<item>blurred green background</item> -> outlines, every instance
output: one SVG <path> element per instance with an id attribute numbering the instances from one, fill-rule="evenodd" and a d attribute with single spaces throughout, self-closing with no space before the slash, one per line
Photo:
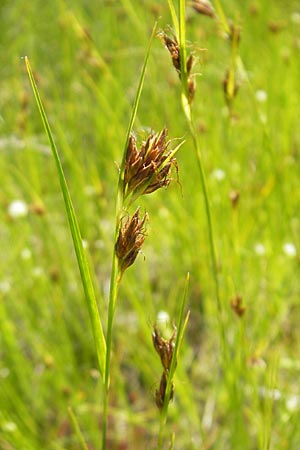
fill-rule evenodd
<path id="1" fill-rule="evenodd" d="M 188 300 L 191 315 L 177 369 L 175 398 L 169 412 L 169 432 L 175 432 L 174 449 L 300 449 L 299 415 L 300 411 L 299 373 L 300 367 L 299 201 L 300 1 L 226 1 L 223 6 L 226 17 L 241 28 L 237 73 L 239 88 L 229 113 L 221 83 L 231 63 L 231 48 L 218 21 L 201 15 L 187 4 L 188 53 L 193 52 L 197 62 L 194 68 L 197 84 L 194 106 L 197 127 L 208 184 L 220 272 L 221 299 L 224 307 L 224 322 L 230 362 L 223 366 L 220 361 L 218 320 L 208 242 L 207 225 L 196 157 L 180 102 L 180 84 L 168 53 L 158 38 L 154 41 L 134 131 L 140 140 L 146 131 L 168 128 L 170 138 L 183 138 L 186 142 L 177 155 L 179 175 L 167 190 L 161 190 L 140 200 L 141 209 L 148 211 L 150 218 L 143 253 L 125 274 L 118 300 L 114 330 L 109 427 L 109 449 L 155 449 L 160 416 L 153 397 L 161 376 L 160 361 L 152 346 L 151 333 L 159 311 L 168 312 L 171 327 L 176 318 L 187 271 L 191 277 Z M 169 29 L 171 22 L 167 2 L 127 0 L 17 1 L 0 0 L 0 177 L 1 181 L 0 200 L 0 448 L 4 450 L 50 449 L 80 449 L 66 410 L 72 406 L 90 449 L 100 449 L 102 392 L 88 316 L 54 163 L 28 80 L 23 56 L 28 55 L 61 157 L 91 266 L 101 315 L 105 325 L 114 230 L 115 201 L 118 173 L 132 105 L 153 23 L 159 18 L 159 29 Z M 247 309 L 241 318 L 232 311 L 231 301 L 239 296 Z"/>

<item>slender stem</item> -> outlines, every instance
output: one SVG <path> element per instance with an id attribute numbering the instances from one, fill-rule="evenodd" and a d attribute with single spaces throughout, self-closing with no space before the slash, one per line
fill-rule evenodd
<path id="1" fill-rule="evenodd" d="M 199 170 L 201 186 L 203 194 L 208 230 L 209 243 L 213 277 L 214 281 L 216 299 L 218 311 L 218 319 L 221 338 L 221 352 L 224 358 L 226 358 L 226 339 L 223 315 L 223 309 L 220 297 L 220 291 L 218 271 L 218 263 L 215 242 L 211 210 L 208 191 L 204 167 L 203 164 L 203 160 L 197 135 L 194 123 L 193 115 L 191 112 L 189 123 L 191 133 L 196 154 L 197 162 Z"/>
<path id="2" fill-rule="evenodd" d="M 76 433 L 78 437 L 78 439 L 83 450 L 88 450 L 88 448 L 83 436 L 79 425 L 76 417 L 71 407 L 68 407 L 68 412 L 73 426 Z"/>
<path id="3" fill-rule="evenodd" d="M 218 317 L 221 341 L 221 353 L 226 360 L 226 340 L 223 316 L 223 310 L 220 298 L 220 293 L 217 257 L 215 244 L 213 227 L 211 211 L 207 186 L 203 161 L 193 116 L 193 109 L 189 100 L 188 87 L 188 79 L 186 71 L 186 44 L 185 21 L 185 3 L 183 0 L 179 0 L 179 38 L 181 62 L 181 82 L 182 90 L 181 97 L 183 110 L 189 126 L 196 154 L 197 162 L 199 170 L 201 186 L 203 194 L 208 227 L 208 232 L 210 252 L 215 289 L 215 293 L 218 311 Z"/>
<path id="4" fill-rule="evenodd" d="M 106 356 L 104 381 L 103 390 L 104 388 L 103 397 L 103 413 L 102 436 L 102 450 L 106 450 L 106 445 L 108 421 L 108 401 L 109 395 L 110 373 L 111 356 L 112 338 L 112 331 L 115 308 L 120 282 L 120 275 L 118 265 L 118 261 L 114 247 L 113 251 L 111 275 L 108 313 L 106 337 L 106 346 L 107 344 Z M 123 197 L 119 188 L 118 190 L 116 220 L 115 237 L 114 242 L 116 242 L 119 230 L 121 213 L 123 206 Z"/>
<path id="5" fill-rule="evenodd" d="M 124 178 L 126 154 L 131 131 L 135 120 L 144 82 L 146 69 L 152 43 L 156 32 L 157 22 L 155 22 L 152 31 L 144 61 L 138 86 L 127 131 L 122 160 L 120 168 L 117 191 L 116 210 L 116 220 L 111 275 L 107 325 L 106 336 L 106 348 L 105 371 L 103 389 L 103 414 L 102 437 L 102 450 L 106 449 L 107 432 L 108 424 L 108 404 L 110 376 L 111 353 L 112 341 L 112 329 L 116 303 L 119 287 L 121 280 L 121 273 L 119 268 L 118 259 L 116 254 L 115 245 L 117 241 L 122 215 L 129 205 L 125 205 L 124 190 Z"/>

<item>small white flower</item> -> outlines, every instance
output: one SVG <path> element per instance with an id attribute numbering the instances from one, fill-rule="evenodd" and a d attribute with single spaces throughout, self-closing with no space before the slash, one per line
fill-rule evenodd
<path id="1" fill-rule="evenodd" d="M 24 260 L 29 260 L 31 258 L 32 254 L 30 249 L 28 248 L 24 248 L 20 253 L 21 258 Z"/>
<path id="2" fill-rule="evenodd" d="M 94 195 L 95 195 L 96 191 L 94 187 L 95 186 L 90 185 L 86 185 L 84 189 L 85 193 L 88 197 L 90 197 Z"/>
<path id="3" fill-rule="evenodd" d="M 266 102 L 267 98 L 267 92 L 261 89 L 255 92 L 255 96 L 258 102 L 262 103 Z"/>
<path id="4" fill-rule="evenodd" d="M 10 291 L 11 285 L 9 281 L 7 280 L 3 280 L 1 281 L 0 282 L 0 293 L 5 294 L 9 292 Z"/>
<path id="5" fill-rule="evenodd" d="M 159 324 L 166 325 L 168 323 L 169 323 L 170 318 L 168 313 L 165 311 L 159 311 L 157 315 L 157 321 Z"/>
<path id="6" fill-rule="evenodd" d="M 220 168 L 216 168 L 212 173 L 212 177 L 218 181 L 222 181 L 226 177 L 226 173 L 221 169 Z"/>
<path id="7" fill-rule="evenodd" d="M 0 377 L 4 379 L 8 377 L 10 374 L 10 370 L 6 367 L 2 367 L 0 370 Z"/>
<path id="8" fill-rule="evenodd" d="M 262 114 L 264 113 L 260 114 L 260 117 L 259 115 L 262 124 L 267 124 L 268 119 L 266 114 Z"/>
<path id="9" fill-rule="evenodd" d="M 291 15 L 291 21 L 295 24 L 300 24 L 300 13 L 298 11 L 294 11 Z"/>
<path id="10" fill-rule="evenodd" d="M 105 244 L 103 240 L 99 239 L 94 242 L 94 247 L 97 249 L 103 249 L 105 246 Z"/>
<path id="11" fill-rule="evenodd" d="M 2 428 L 6 431 L 9 432 L 13 432 L 17 430 L 17 426 L 14 422 L 10 421 L 11 422 L 6 422 L 2 424 Z"/>
<path id="12" fill-rule="evenodd" d="M 13 200 L 8 207 L 8 213 L 11 218 L 18 218 L 26 216 L 28 213 L 28 207 L 26 203 L 24 201 L 20 200 Z"/>
<path id="13" fill-rule="evenodd" d="M 291 395 L 286 401 L 286 408 L 291 412 L 293 412 L 300 408 L 300 400 L 299 396 Z"/>
<path id="14" fill-rule="evenodd" d="M 297 252 L 296 248 L 294 244 L 289 242 L 290 243 L 285 243 L 283 246 L 283 250 L 286 255 L 290 257 L 292 257 L 296 256 Z"/>
<path id="15" fill-rule="evenodd" d="M 42 277 L 42 276 L 44 273 L 43 269 L 41 267 L 37 266 L 38 267 L 33 268 L 32 273 L 33 277 L 38 278 Z"/>
<path id="16" fill-rule="evenodd" d="M 265 254 L 266 252 L 265 246 L 261 243 L 257 243 L 256 245 L 255 243 L 254 249 L 255 253 L 260 256 Z"/>
<path id="17" fill-rule="evenodd" d="M 82 239 L 82 244 L 84 249 L 88 249 L 89 245 L 88 241 L 84 239 Z"/>

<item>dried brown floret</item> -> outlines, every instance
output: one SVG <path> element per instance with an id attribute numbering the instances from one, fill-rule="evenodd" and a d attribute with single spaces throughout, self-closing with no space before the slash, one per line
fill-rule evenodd
<path id="1" fill-rule="evenodd" d="M 161 132 L 155 134 L 151 133 L 147 140 L 142 143 L 140 150 L 138 150 L 135 137 L 132 133 L 130 136 L 126 154 L 124 175 L 123 192 L 125 198 L 132 194 L 136 196 L 150 193 L 162 187 L 167 187 L 171 180 L 169 177 L 172 165 L 176 165 L 176 160 L 172 155 L 172 151 L 167 151 L 170 141 L 166 141 L 167 135 L 167 130 L 165 127 Z"/>
<path id="2" fill-rule="evenodd" d="M 126 218 L 124 222 L 120 226 L 118 238 L 115 245 L 116 254 L 119 260 L 120 269 L 121 275 L 129 267 L 133 264 L 144 242 L 145 238 L 145 223 L 148 216 L 147 216 L 146 212 L 142 218 L 139 217 L 139 208 L 137 208 L 135 212 L 131 218 L 130 217 Z"/>
<path id="3" fill-rule="evenodd" d="M 166 371 L 169 371 L 171 364 L 172 359 L 175 345 L 175 340 L 177 331 L 175 327 L 173 334 L 169 340 L 168 340 L 164 338 L 160 335 L 159 331 L 156 325 L 154 325 L 154 333 L 153 331 L 152 336 L 153 344 L 155 349 L 159 355 L 163 366 Z"/>
<path id="4" fill-rule="evenodd" d="M 171 56 L 173 65 L 176 70 L 178 74 L 179 78 L 181 78 L 182 70 L 181 64 L 180 47 L 176 38 L 171 39 L 165 32 L 159 32 L 158 36 L 164 44 Z M 195 91 L 195 86 L 196 88 L 195 82 L 191 74 L 191 71 L 194 64 L 194 59 L 193 55 L 190 55 L 187 60 L 186 64 L 186 68 L 188 93 L 188 99 L 190 104 L 193 99 Z"/>
<path id="5" fill-rule="evenodd" d="M 162 409 L 164 402 L 166 393 L 167 383 L 168 376 L 166 372 L 164 371 L 161 378 L 159 387 L 160 388 L 155 391 L 155 398 L 156 404 L 159 409 Z M 174 396 L 175 386 L 174 388 L 174 384 L 172 381 L 171 386 L 170 400 L 172 400 Z"/>
<path id="6" fill-rule="evenodd" d="M 158 34 L 158 36 L 164 44 L 169 52 L 171 56 L 173 65 L 179 74 L 180 76 L 181 72 L 180 49 L 179 45 L 175 37 L 172 40 L 166 33 L 162 32 Z"/>
<path id="7" fill-rule="evenodd" d="M 242 299 L 242 297 L 238 295 L 233 299 L 231 300 L 230 304 L 232 309 L 236 314 L 238 317 L 242 317 L 244 314 L 246 310 L 246 308 L 243 304 Z"/>
<path id="8" fill-rule="evenodd" d="M 203 15 L 209 16 L 209 17 L 213 18 L 215 17 L 215 13 L 214 9 L 209 0 L 193 0 L 191 5 L 194 9 L 194 10 Z"/>

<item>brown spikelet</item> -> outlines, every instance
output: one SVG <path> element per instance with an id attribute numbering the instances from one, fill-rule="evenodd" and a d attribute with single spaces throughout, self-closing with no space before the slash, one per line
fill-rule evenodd
<path id="1" fill-rule="evenodd" d="M 145 238 L 145 223 L 148 217 L 146 212 L 142 218 L 139 217 L 139 208 L 137 208 L 135 212 L 131 218 L 129 217 L 121 223 L 117 240 L 115 246 L 116 254 L 119 261 L 121 275 L 129 267 L 133 264 L 144 242 Z"/>
<path id="2" fill-rule="evenodd" d="M 162 41 L 169 52 L 172 59 L 172 63 L 178 74 L 179 78 L 181 78 L 182 70 L 181 63 L 180 48 L 176 36 L 172 39 L 164 32 L 160 32 L 158 35 L 159 39 Z M 188 97 L 189 103 L 192 103 L 194 96 L 196 85 L 192 75 L 191 76 L 191 71 L 194 64 L 194 58 L 192 54 L 188 58 L 186 64 L 187 83 L 188 93 Z"/>
<path id="3" fill-rule="evenodd" d="M 157 407 L 161 410 L 163 406 L 165 398 L 167 385 L 167 378 L 168 376 L 166 371 L 163 371 L 160 382 L 159 388 L 155 392 L 155 399 Z M 172 400 L 174 396 L 175 386 L 174 388 L 174 384 L 172 381 L 171 389 L 170 400 Z"/>
<path id="4" fill-rule="evenodd" d="M 174 67 L 180 75 L 181 73 L 180 49 L 176 38 L 172 39 L 171 39 L 166 33 L 162 32 L 158 34 L 158 36 L 165 46 L 169 52 L 172 59 L 172 62 Z"/>
<path id="5" fill-rule="evenodd" d="M 162 409 L 165 399 L 167 384 L 172 360 L 175 346 L 175 340 L 177 332 L 176 326 L 174 329 L 174 331 L 169 341 L 161 336 L 158 329 L 156 325 L 154 325 L 154 330 L 152 334 L 152 339 L 154 347 L 160 357 L 163 368 L 164 369 L 161 378 L 159 388 L 155 393 L 155 398 L 156 404 L 159 409 Z M 171 386 L 170 400 L 172 400 L 174 395 L 175 387 L 172 381 Z"/>
<path id="6" fill-rule="evenodd" d="M 173 355 L 174 348 L 176 335 L 177 332 L 176 327 L 170 339 L 168 340 L 162 337 L 160 334 L 156 325 L 154 325 L 154 333 L 153 331 L 152 336 L 153 344 L 155 349 L 159 355 L 163 366 L 165 370 L 169 371 Z"/>
<path id="7" fill-rule="evenodd" d="M 152 133 L 148 136 L 147 140 L 143 142 L 140 149 L 138 150 L 135 137 L 131 134 L 128 145 L 126 154 L 123 187 L 123 192 L 125 198 L 132 194 L 135 196 L 151 193 L 162 187 L 167 187 L 171 180 L 169 176 L 172 166 L 176 165 L 176 159 L 170 156 L 172 152 L 167 150 L 170 142 L 166 140 L 167 136 L 167 129 L 165 128 L 159 133 Z"/>
<path id="8" fill-rule="evenodd" d="M 213 18 L 215 18 L 216 17 L 214 9 L 212 5 L 209 0 L 193 0 L 191 5 L 194 9 L 194 10 L 200 14 Z"/>
<path id="9" fill-rule="evenodd" d="M 238 317 L 242 317 L 245 314 L 246 308 L 243 304 L 242 299 L 243 298 L 239 295 L 236 296 L 236 297 L 231 300 L 230 304 L 232 309 Z"/>

